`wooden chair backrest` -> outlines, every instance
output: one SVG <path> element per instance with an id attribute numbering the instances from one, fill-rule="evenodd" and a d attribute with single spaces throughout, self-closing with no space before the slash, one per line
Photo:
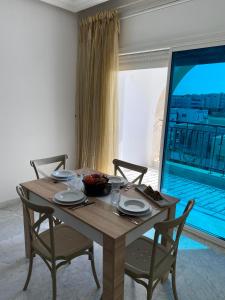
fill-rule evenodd
<path id="1" fill-rule="evenodd" d="M 41 178 L 40 177 L 40 175 L 43 175 L 45 178 L 46 174 L 43 171 L 38 168 L 39 166 L 48 165 L 54 163 L 59 163 L 54 170 L 55 171 L 62 167 L 63 167 L 64 170 L 66 165 L 66 160 L 68 159 L 68 155 L 66 154 L 61 155 L 52 157 L 45 158 L 33 160 L 30 161 L 30 164 L 34 169 L 37 179 Z"/>
<path id="2" fill-rule="evenodd" d="M 136 177 L 132 182 L 133 183 L 137 182 L 138 180 L 138 184 L 142 184 L 141 183 L 143 179 L 144 174 L 146 174 L 148 169 L 147 168 L 147 167 L 142 166 L 134 164 L 124 161 L 118 159 L 114 159 L 113 161 L 114 167 L 114 175 L 118 175 L 117 174 L 118 171 L 126 180 L 127 178 L 121 168 L 121 167 L 127 169 L 141 173 L 141 174 Z"/>
<path id="3" fill-rule="evenodd" d="M 23 188 L 20 186 L 16 186 L 16 190 L 22 202 L 23 207 L 24 209 L 25 217 L 27 220 L 29 228 L 30 239 L 31 241 L 31 246 L 34 239 L 37 239 L 41 244 L 48 252 L 50 256 L 54 257 L 55 250 L 54 249 L 54 241 L 53 220 L 53 214 L 54 210 L 52 207 L 48 206 L 44 206 L 38 205 L 31 201 L 26 198 Z M 48 220 L 49 225 L 50 239 L 50 247 L 44 242 L 39 233 L 39 231 L 40 225 L 46 220 Z M 31 222 L 30 214 L 29 210 L 32 210 L 41 214 L 41 216 L 33 225 Z"/>
<path id="4" fill-rule="evenodd" d="M 172 255 L 176 259 L 178 248 L 180 237 L 184 227 L 187 218 L 194 205 L 195 201 L 193 200 L 189 200 L 183 213 L 181 216 L 175 219 L 170 220 L 161 222 L 160 223 L 156 223 L 154 227 L 155 229 L 154 242 L 153 246 L 150 276 L 153 276 L 153 270 L 159 267 L 168 257 Z M 169 246 L 167 250 L 167 254 L 155 265 L 155 259 L 157 248 L 159 244 L 159 239 L 160 235 L 164 241 L 166 241 Z M 173 237 L 170 236 L 168 232 L 172 230 L 173 230 L 175 231 Z"/>

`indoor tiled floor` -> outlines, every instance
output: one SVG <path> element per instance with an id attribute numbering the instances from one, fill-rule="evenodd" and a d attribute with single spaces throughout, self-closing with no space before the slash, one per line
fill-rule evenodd
<path id="1" fill-rule="evenodd" d="M 51 281 L 49 271 L 41 259 L 37 257 L 34 264 L 33 272 L 28 290 L 23 293 L 22 288 L 27 274 L 28 266 L 28 262 L 24 256 L 22 213 L 21 204 L 17 201 L 6 204 L 0 204 L 0 300 L 44 300 L 51 299 Z M 181 241 L 179 248 L 177 267 L 177 283 L 178 295 L 180 300 L 224 300 L 225 264 L 225 250 L 218 247 L 194 240 L 183 235 Z M 90 265 L 85 257 L 81 257 L 71 263 L 72 264 L 63 268 L 58 271 L 57 279 L 58 283 L 58 300 L 95 300 L 100 299 L 101 290 L 97 290 L 91 273 Z M 143 287 L 131 281 L 132 280 L 125 275 L 125 300 L 146 300 L 146 293 Z M 171 291 L 171 283 L 169 279 L 164 285 L 159 285 L 156 289 L 153 296 L 153 300 L 172 300 L 173 298 Z M 102 280 L 102 248 L 96 244 L 95 251 L 96 268 L 100 281 Z"/>

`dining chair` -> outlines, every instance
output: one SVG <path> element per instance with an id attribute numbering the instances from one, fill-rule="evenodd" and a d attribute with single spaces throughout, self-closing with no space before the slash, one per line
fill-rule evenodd
<path id="1" fill-rule="evenodd" d="M 98 289 L 100 287 L 95 268 L 94 259 L 93 242 L 71 227 L 64 224 L 54 226 L 53 217 L 54 209 L 49 206 L 41 206 L 34 203 L 26 198 L 23 188 L 17 185 L 16 189 L 24 208 L 25 216 L 28 222 L 30 239 L 29 268 L 27 278 L 23 290 L 27 289 L 30 279 L 32 271 L 33 261 L 35 254 L 39 255 L 46 264 L 51 273 L 52 281 L 52 299 L 55 300 L 57 295 L 56 278 L 56 273 L 59 268 L 65 264 L 70 263 L 71 260 L 82 255 L 88 255 L 88 257 L 91 262 L 92 272 Z M 41 213 L 42 217 L 33 224 L 31 222 L 29 210 Z M 40 233 L 36 230 L 46 219 L 48 222 L 48 229 Z"/>
<path id="2" fill-rule="evenodd" d="M 44 176 L 44 177 L 48 176 L 38 167 L 45 165 L 54 164 L 54 163 L 58 163 L 58 165 L 54 168 L 54 172 L 62 167 L 63 167 L 64 170 L 66 165 L 66 160 L 68 159 L 68 155 L 66 154 L 64 154 L 62 155 L 51 157 L 45 158 L 33 160 L 30 161 L 30 164 L 34 169 L 37 179 L 40 179 L 40 175 Z"/>
<path id="3" fill-rule="evenodd" d="M 131 182 L 134 183 L 138 181 L 138 184 L 141 184 L 142 181 L 144 176 L 147 172 L 148 171 L 147 167 L 142 166 L 134 164 L 124 161 L 118 159 L 114 159 L 113 161 L 114 167 L 114 175 L 117 175 L 117 171 L 118 172 L 127 180 L 128 180 L 126 176 L 121 168 L 123 168 L 138 172 L 138 173 L 141 173 Z"/>
<path id="4" fill-rule="evenodd" d="M 38 178 L 39 180 L 42 174 L 43 177 L 50 176 L 46 174 L 39 168 L 41 166 L 48 165 L 56 163 L 58 163 L 54 170 L 55 171 L 61 168 L 61 166 L 64 170 L 66 165 L 66 160 L 68 159 L 68 155 L 66 154 L 62 154 L 64 155 L 61 155 L 45 158 L 33 160 L 30 160 L 30 164 L 33 168 L 35 172 L 37 180 Z M 60 220 L 54 217 L 53 220 L 56 225 L 62 223 Z M 38 232 L 40 228 L 40 226 L 39 225 Z M 40 219 L 41 215 L 41 213 L 39 216 Z"/>
<path id="5" fill-rule="evenodd" d="M 187 205 L 182 215 L 178 218 L 158 223 L 154 226 L 155 229 L 154 240 L 144 237 L 140 237 L 126 248 L 125 267 L 125 273 L 138 283 L 144 286 L 147 290 L 147 300 L 151 300 L 153 291 L 165 274 L 170 273 L 172 274 L 172 287 L 175 300 L 178 300 L 176 288 L 176 262 L 179 240 L 186 220 L 195 202 L 194 200 L 190 200 Z M 159 239 L 160 237 L 170 246 L 166 247 L 159 243 Z M 167 233 L 172 230 L 176 230 L 175 231 L 172 237 Z"/>

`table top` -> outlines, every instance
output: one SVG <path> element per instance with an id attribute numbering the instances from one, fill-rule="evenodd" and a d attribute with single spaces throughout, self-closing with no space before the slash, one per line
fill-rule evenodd
<path id="1" fill-rule="evenodd" d="M 152 212 L 150 215 L 143 218 L 138 218 L 140 224 L 135 224 L 131 222 L 128 218 L 115 215 L 113 212 L 116 209 L 112 205 L 95 197 L 89 197 L 96 202 L 91 205 L 86 206 L 73 210 L 64 206 L 58 205 L 52 201 L 55 193 L 65 190 L 69 187 L 63 183 L 59 182 L 56 183 L 52 178 L 42 178 L 44 179 L 35 180 L 27 182 L 20 184 L 29 192 L 31 192 L 37 195 L 51 204 L 51 206 L 59 208 L 73 216 L 77 219 L 87 224 L 102 233 L 114 239 L 116 239 L 127 234 L 135 228 L 141 225 L 145 222 L 169 208 L 160 208 L 158 207 L 148 199 L 132 188 L 127 191 L 122 189 L 121 193 L 129 197 L 133 197 L 137 198 L 144 199 L 149 202 L 152 208 Z M 164 196 L 169 200 L 174 200 L 174 198 L 168 196 Z"/>

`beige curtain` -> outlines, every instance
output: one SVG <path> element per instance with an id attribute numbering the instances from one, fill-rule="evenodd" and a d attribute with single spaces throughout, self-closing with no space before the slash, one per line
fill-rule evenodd
<path id="1" fill-rule="evenodd" d="M 78 167 L 89 167 L 103 172 L 112 173 L 112 159 L 116 157 L 117 151 L 117 85 L 118 63 L 118 48 L 119 26 L 119 19 L 116 11 L 107 11 L 100 13 L 93 17 L 89 17 L 81 20 L 80 24 L 78 57 L 77 82 L 77 96 L 76 100 L 77 106 L 77 144 L 78 148 L 77 151 Z"/>

